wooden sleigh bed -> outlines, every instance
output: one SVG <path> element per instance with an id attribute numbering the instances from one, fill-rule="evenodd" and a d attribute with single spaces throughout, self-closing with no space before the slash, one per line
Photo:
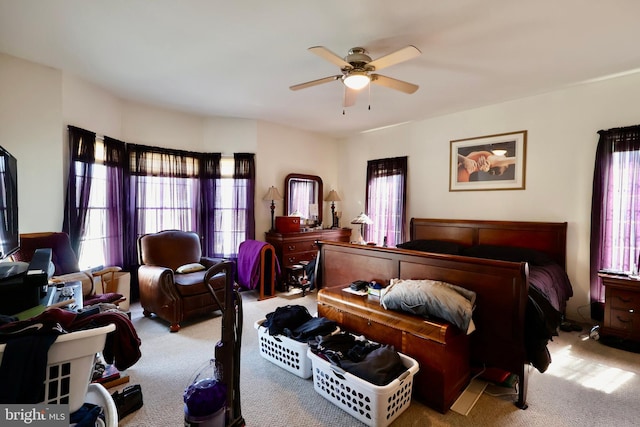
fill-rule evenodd
<path id="1" fill-rule="evenodd" d="M 572 294 L 565 271 L 567 223 L 457 220 L 412 218 L 409 241 L 444 242 L 445 246 L 460 248 L 514 248 L 511 252 L 529 251 L 544 257 L 561 270 L 566 280 L 563 292 L 553 289 L 540 291 L 537 286 L 530 286 L 535 261 L 519 262 L 480 258 L 475 255 L 427 252 L 410 249 L 389 248 L 329 242 L 321 244 L 322 288 L 318 295 L 319 315 L 328 311 L 322 306 L 332 290 L 334 296 L 341 294 L 337 291 L 355 280 L 376 281 L 387 285 L 391 279 L 430 279 L 448 282 L 475 292 L 476 298 L 473 318 L 476 330 L 468 336 L 469 363 L 477 367 L 496 368 L 518 375 L 518 395 L 516 406 L 526 409 L 527 376 L 532 357 L 532 348 L 545 350 L 550 334 L 531 328 L 531 319 L 547 331 L 557 330 L 567 300 Z M 461 392 L 460 384 L 447 389 L 446 385 L 442 392 L 448 394 L 431 405 L 445 412 L 452 402 L 452 391 Z M 542 295 L 546 299 L 545 293 L 551 293 L 549 302 L 541 302 L 550 309 L 541 311 L 530 294 Z M 424 393 L 429 393 L 429 384 L 423 384 Z M 456 336 L 442 328 L 443 335 Z M 403 319 L 413 315 L 397 313 Z M 439 380 L 446 381 L 445 372 Z M 542 372 L 547 368 L 535 366 Z M 385 311 L 379 307 L 373 310 Z M 469 380 L 468 372 L 464 379 Z"/>

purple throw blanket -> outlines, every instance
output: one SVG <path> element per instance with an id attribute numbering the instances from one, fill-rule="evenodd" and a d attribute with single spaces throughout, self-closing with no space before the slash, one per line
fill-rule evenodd
<path id="1" fill-rule="evenodd" d="M 268 243 L 254 240 L 246 240 L 240 243 L 238 251 L 237 269 L 238 271 L 238 284 L 247 289 L 254 289 L 258 286 L 260 278 L 260 253 L 262 249 Z M 275 257 L 275 278 L 280 274 L 280 269 L 278 259 Z"/>

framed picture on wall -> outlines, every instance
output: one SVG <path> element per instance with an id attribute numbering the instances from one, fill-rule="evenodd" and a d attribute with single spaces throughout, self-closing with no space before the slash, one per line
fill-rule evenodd
<path id="1" fill-rule="evenodd" d="M 516 132 L 490 135 L 450 141 L 450 181 L 449 191 L 500 190 L 525 190 L 525 175 L 527 130 Z"/>

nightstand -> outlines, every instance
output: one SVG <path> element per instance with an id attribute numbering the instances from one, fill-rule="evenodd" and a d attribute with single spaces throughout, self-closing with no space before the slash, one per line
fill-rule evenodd
<path id="1" fill-rule="evenodd" d="M 636 341 L 640 341 L 640 279 L 631 278 L 626 276 L 619 276 L 601 273 L 599 274 L 605 287 L 605 300 L 604 323 L 600 331 L 601 335 L 612 335 L 621 338 Z"/>

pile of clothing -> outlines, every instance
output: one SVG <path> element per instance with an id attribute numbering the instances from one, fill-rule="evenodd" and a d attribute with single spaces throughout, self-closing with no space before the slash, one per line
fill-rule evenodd
<path id="1" fill-rule="evenodd" d="M 79 314 L 61 308 L 50 308 L 40 314 L 27 320 L 20 320 L 11 316 L 0 316 L 0 343 L 6 343 L 0 370 L 0 404 L 27 403 L 39 403 L 44 394 L 44 382 L 46 373 L 48 350 L 59 335 L 91 328 L 114 324 L 116 329 L 107 335 L 102 353 L 106 361 L 115 365 L 117 369 L 124 370 L 135 364 L 141 356 L 140 346 L 141 340 L 127 315 L 116 310 L 109 310 L 101 312 L 86 311 Z"/>
<path id="2" fill-rule="evenodd" d="M 377 386 L 384 386 L 390 383 L 407 370 L 394 346 L 383 345 L 360 336 L 341 331 L 336 334 L 317 338 L 309 341 L 309 347 L 313 353 L 334 365 L 353 375 Z"/>
<path id="3" fill-rule="evenodd" d="M 306 307 L 299 305 L 286 305 L 288 306 L 279 307 L 273 312 L 267 314 L 262 326 L 268 329 L 269 335 L 282 335 L 297 341 L 306 343 L 311 339 L 330 334 L 336 331 L 337 327 L 336 322 L 322 317 L 315 317 L 311 316 Z"/>

